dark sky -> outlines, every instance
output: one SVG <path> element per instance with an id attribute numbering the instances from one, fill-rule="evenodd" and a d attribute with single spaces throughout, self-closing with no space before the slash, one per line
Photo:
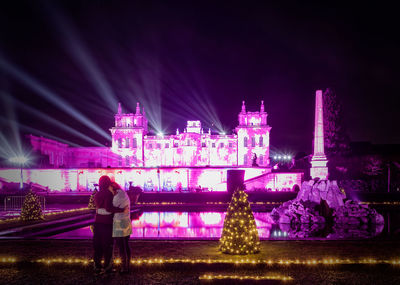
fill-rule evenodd
<path id="1" fill-rule="evenodd" d="M 148 1 L 138 4 L 131 1 L 1 1 L 0 8 L 0 87 L 4 102 L 0 121 L 2 133 L 9 137 L 10 108 L 15 111 L 15 118 L 21 125 L 21 133 L 28 133 L 29 128 L 42 131 L 81 145 L 91 144 L 21 107 L 21 103 L 58 120 L 104 145 L 106 140 L 74 116 L 44 98 L 26 77 L 32 79 L 58 98 L 62 98 L 106 132 L 113 124 L 113 111 L 117 109 L 110 97 L 122 102 L 126 111 L 135 111 L 135 101 L 144 101 L 148 111 L 168 134 L 185 127 L 185 119 L 201 119 L 207 127 L 219 120 L 229 133 L 237 124 L 237 115 L 244 99 L 248 110 L 259 110 L 260 101 L 264 99 L 270 125 L 272 149 L 293 152 L 311 150 L 313 126 L 314 96 L 316 89 L 332 88 L 343 105 L 344 121 L 351 140 L 379 143 L 400 143 L 398 110 L 399 78 L 399 51 L 396 8 L 380 2 L 373 6 L 329 3 L 310 4 L 285 2 L 280 6 L 248 1 L 238 2 L 206 1 L 196 2 Z M 4 98 L 5 93 L 15 99 L 10 101 Z M 209 111 L 217 117 L 210 119 Z"/>

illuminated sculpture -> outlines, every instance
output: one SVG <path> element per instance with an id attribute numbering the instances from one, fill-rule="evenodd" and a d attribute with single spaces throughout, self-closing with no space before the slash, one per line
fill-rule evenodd
<path id="1" fill-rule="evenodd" d="M 238 188 L 234 193 L 225 218 L 223 230 L 220 242 L 220 250 L 225 253 L 232 254 L 251 254 L 259 252 L 260 246 L 259 238 L 253 213 L 247 198 L 247 194 L 243 190 Z"/>
<path id="2" fill-rule="evenodd" d="M 324 139 L 323 116 L 323 107 L 322 90 L 317 90 L 316 93 L 315 118 L 314 141 L 313 155 L 311 161 L 312 166 L 310 170 L 310 174 L 312 179 L 317 178 L 324 179 L 328 179 L 328 169 L 327 165 L 328 161 L 325 155 L 324 150 Z"/>

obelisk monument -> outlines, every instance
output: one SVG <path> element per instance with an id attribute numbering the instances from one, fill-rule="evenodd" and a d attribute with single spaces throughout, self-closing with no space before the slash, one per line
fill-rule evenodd
<path id="1" fill-rule="evenodd" d="M 323 105 L 322 90 L 317 90 L 316 93 L 315 117 L 315 121 L 313 155 L 311 161 L 311 165 L 310 174 L 312 179 L 317 178 L 324 179 L 328 179 L 328 169 L 327 165 L 328 161 L 325 155 L 324 150 L 324 138 L 323 115 Z"/>

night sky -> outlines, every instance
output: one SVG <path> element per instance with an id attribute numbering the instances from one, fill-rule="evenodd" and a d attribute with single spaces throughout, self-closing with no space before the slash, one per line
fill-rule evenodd
<path id="1" fill-rule="evenodd" d="M 0 5 L 0 50 L 1 132 L 12 142 L 10 123 L 16 121 L 22 134 L 51 135 L 84 146 L 94 145 L 90 141 L 66 131 L 64 127 L 47 122 L 43 115 L 52 117 L 102 145 L 106 145 L 107 139 L 91 128 L 56 102 L 61 99 L 108 134 L 114 122 L 113 116 L 117 109 L 116 101 L 122 102 L 124 111 L 134 112 L 136 100 L 144 104 L 153 127 L 161 129 L 166 133 L 174 133 L 177 128 L 185 128 L 185 120 L 200 119 L 205 127 L 219 128 L 220 123 L 229 134 L 236 127 L 242 99 L 250 111 L 259 111 L 260 101 L 264 100 L 271 132 L 271 150 L 287 152 L 311 151 L 312 145 L 314 98 L 316 89 L 332 88 L 343 105 L 345 126 L 352 141 L 370 141 L 374 143 L 400 143 L 398 111 L 400 64 L 397 23 L 397 10 L 389 6 L 340 5 L 335 3 L 270 5 L 247 1 L 239 2 L 177 2 L 165 1 L 136 4 L 131 1 L 2 1 Z"/>

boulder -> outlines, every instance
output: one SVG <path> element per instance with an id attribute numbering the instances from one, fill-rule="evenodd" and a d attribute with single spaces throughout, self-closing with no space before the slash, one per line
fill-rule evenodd
<path id="1" fill-rule="evenodd" d="M 281 224 L 290 224 L 291 222 L 291 221 L 290 217 L 286 215 L 282 215 L 281 217 L 280 215 L 279 222 Z"/>
<path id="2" fill-rule="evenodd" d="M 368 224 L 384 224 L 384 218 L 374 210 L 369 208 L 368 205 L 362 205 L 357 202 L 350 200 L 344 201 L 346 195 L 339 188 L 336 181 L 318 180 L 303 181 L 300 191 L 295 199 L 284 203 L 279 207 L 272 210 L 271 215 L 275 221 L 286 224 L 294 223 L 307 224 L 318 224 L 323 223 L 328 220 L 338 224 L 349 224 L 353 225 Z"/>

